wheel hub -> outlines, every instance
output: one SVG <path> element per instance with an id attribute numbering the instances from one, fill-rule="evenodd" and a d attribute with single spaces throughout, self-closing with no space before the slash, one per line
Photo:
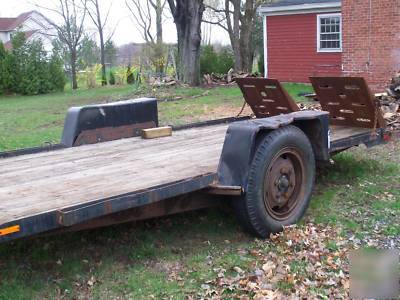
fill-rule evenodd
<path id="1" fill-rule="evenodd" d="M 288 191 L 290 184 L 290 180 L 286 174 L 284 175 L 283 175 L 278 179 L 278 183 L 277 186 L 280 192 L 284 193 Z"/>
<path id="2" fill-rule="evenodd" d="M 296 152 L 291 150 L 287 149 L 283 151 L 272 160 L 267 170 L 264 185 L 264 201 L 267 208 L 277 219 L 288 217 L 298 201 L 299 188 L 301 187 L 302 178 L 302 171 L 304 170 Z"/>

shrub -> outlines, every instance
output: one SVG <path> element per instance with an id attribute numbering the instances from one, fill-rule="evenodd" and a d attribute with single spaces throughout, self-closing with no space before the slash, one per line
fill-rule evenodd
<path id="1" fill-rule="evenodd" d="M 50 61 L 49 68 L 50 80 L 52 87 L 53 91 L 63 91 L 64 88 L 66 84 L 66 79 L 65 74 L 63 68 L 63 62 L 61 58 L 55 53 L 53 53 L 53 54 Z"/>
<path id="2" fill-rule="evenodd" d="M 233 52 L 228 48 L 226 47 L 221 50 L 222 51 L 218 54 L 218 58 L 217 62 L 218 68 L 217 73 L 226 74 L 230 69 L 234 67 L 234 57 Z"/>
<path id="3" fill-rule="evenodd" d="M 86 83 L 88 88 L 95 88 L 96 86 L 97 79 L 97 75 L 101 69 L 101 64 L 97 64 L 92 67 L 88 67 L 85 69 L 85 73 Z"/>
<path id="4" fill-rule="evenodd" d="M 48 71 L 48 64 L 46 54 L 40 41 L 35 41 L 31 43 L 20 43 L 19 38 L 13 45 L 12 54 L 15 58 L 14 65 L 13 91 L 17 93 L 31 95 L 51 92 L 50 77 Z"/>
<path id="5" fill-rule="evenodd" d="M 220 53 L 217 53 L 212 45 L 205 45 L 207 46 L 202 46 L 201 50 L 200 65 L 200 70 L 201 74 L 209 74 L 213 73 L 220 74 L 224 74 L 228 72 L 234 65 L 234 57 L 232 51 L 226 47 L 221 50 Z"/>
<path id="6" fill-rule="evenodd" d="M 135 80 L 134 71 L 130 65 L 128 65 L 126 73 L 127 83 L 130 84 L 134 84 L 135 82 Z"/>
<path id="7" fill-rule="evenodd" d="M 4 93 L 6 90 L 6 82 L 8 81 L 9 73 L 8 75 L 8 70 L 6 66 L 6 56 L 7 54 L 4 47 L 3 43 L 0 40 L 0 94 Z"/>
<path id="8" fill-rule="evenodd" d="M 125 67 L 121 68 L 117 68 L 115 72 L 116 84 L 118 85 L 122 85 L 126 83 L 127 81 L 127 73 Z"/>
<path id="9" fill-rule="evenodd" d="M 12 73 L 13 75 L 14 58 L 13 56 L 6 52 L 0 64 L 0 85 L 2 85 L 2 92 L 4 93 L 8 92 L 12 92 L 12 88 L 13 78 Z"/>
<path id="10" fill-rule="evenodd" d="M 258 67 L 258 71 L 260 74 L 264 74 L 265 70 L 264 59 L 264 53 L 262 52 L 257 63 Z"/>
<path id="11" fill-rule="evenodd" d="M 200 71 L 202 75 L 205 74 L 218 73 L 217 60 L 218 62 L 218 56 L 214 49 L 215 48 L 211 45 L 205 45 L 207 46 L 202 46 L 201 50 L 200 63 Z"/>
<path id="12" fill-rule="evenodd" d="M 156 76 L 160 76 L 164 74 L 167 61 L 168 53 L 168 48 L 166 44 L 160 43 L 148 43 L 144 48 L 142 54 L 142 55 L 150 61 L 152 67 L 154 67 L 157 74 Z"/>
<path id="13" fill-rule="evenodd" d="M 109 84 L 111 85 L 115 85 L 116 83 L 116 81 L 115 76 L 113 71 L 110 71 L 109 78 Z"/>
<path id="14" fill-rule="evenodd" d="M 16 33 L 12 40 L 12 51 L 6 51 L 1 43 L 0 48 L 0 93 L 9 92 L 32 95 L 35 94 L 41 94 L 63 89 L 65 84 L 65 79 L 61 62 L 54 57 L 49 58 L 43 47 L 41 41 L 35 41 L 28 43 L 25 42 L 25 37 L 23 33 Z"/>

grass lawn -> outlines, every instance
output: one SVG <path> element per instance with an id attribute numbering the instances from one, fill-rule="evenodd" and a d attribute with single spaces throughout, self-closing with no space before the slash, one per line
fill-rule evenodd
<path id="1" fill-rule="evenodd" d="M 356 150 L 336 156 L 334 165 L 320 170 L 315 193 L 306 216 L 299 227 L 277 238 L 263 241 L 253 238 L 242 231 L 229 209 L 211 209 L 142 222 L 118 225 L 100 229 L 14 242 L 0 246 L 0 299 L 37 299 L 50 298 L 83 299 L 177 299 L 218 296 L 229 299 L 238 296 L 256 296 L 262 283 L 269 276 L 265 293 L 275 293 L 275 296 L 292 295 L 304 289 L 306 296 L 317 298 L 348 298 L 348 253 L 352 248 L 379 247 L 400 247 L 400 160 L 399 155 L 400 143 L 392 143 L 385 146 L 367 150 L 363 149 Z M 273 261 L 273 267 L 284 266 L 283 275 L 275 270 L 268 276 L 266 270 Z M 266 274 L 258 281 L 253 282 L 257 271 Z M 339 278 L 340 282 L 332 286 L 330 278 Z M 305 285 L 310 282 L 316 285 Z"/>
<path id="2" fill-rule="evenodd" d="M 235 87 L 220 87 L 212 89 L 196 88 L 161 88 L 150 90 L 140 89 L 130 86 L 115 86 L 113 87 L 100 87 L 95 89 L 72 91 L 47 95 L 29 96 L 0 96 L 0 151 L 4 151 L 41 145 L 48 142 L 58 143 L 61 137 L 64 119 L 69 107 L 97 103 L 102 103 L 142 96 L 154 96 L 160 99 L 173 99 L 179 96 L 183 100 L 159 103 L 159 115 L 161 124 L 175 125 L 202 120 L 236 115 L 242 106 L 243 100 L 239 89 Z M 299 100 L 298 93 L 311 91 L 311 86 L 299 84 L 287 84 L 286 87 L 293 97 Z"/>
<path id="3" fill-rule="evenodd" d="M 305 218 L 297 227 L 289 228 L 282 234 L 267 240 L 256 239 L 246 234 L 238 225 L 229 207 L 218 209 L 209 209 L 141 222 L 118 225 L 100 229 L 18 241 L 0 246 L 0 299 L 176 299 L 217 298 L 230 299 L 243 297 L 263 299 L 261 297 L 281 299 L 287 295 L 295 295 L 299 298 L 349 298 L 349 250 L 357 248 L 400 248 L 400 141 L 369 149 L 361 147 L 335 156 L 333 165 L 319 169 L 315 191 Z M 0 97 L 1 146 L 3 150 L 38 145 L 49 139 L 58 142 L 65 112 L 69 106 L 130 97 L 144 93 L 128 87 L 107 88 L 33 97 Z M 172 89 L 151 91 L 160 98 L 183 97 L 184 100 L 159 103 L 160 116 L 162 124 L 176 124 L 208 118 L 235 115 L 243 104 L 239 89 L 221 87 L 213 89 Z M 311 87 L 300 85 L 286 85 L 292 96 Z"/>

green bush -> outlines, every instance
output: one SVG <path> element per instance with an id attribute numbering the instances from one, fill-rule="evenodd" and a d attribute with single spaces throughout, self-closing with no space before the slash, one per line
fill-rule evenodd
<path id="1" fill-rule="evenodd" d="M 135 82 L 135 76 L 133 68 L 129 65 L 128 65 L 126 73 L 127 83 L 128 84 L 134 84 Z"/>
<path id="2" fill-rule="evenodd" d="M 110 71 L 109 78 L 109 84 L 111 85 L 115 85 L 116 83 L 116 81 L 115 76 L 113 71 Z"/>
<path id="3" fill-rule="evenodd" d="M 258 65 L 258 71 L 260 74 L 264 74 L 265 70 L 264 59 L 264 54 L 262 51 L 259 59 L 257 63 Z"/>
<path id="4" fill-rule="evenodd" d="M 217 63 L 218 65 L 218 72 L 216 73 L 226 74 L 230 69 L 234 67 L 234 57 L 233 53 L 230 48 L 224 47 L 220 53 L 219 52 L 218 59 Z"/>
<path id="5" fill-rule="evenodd" d="M 207 74 L 215 73 L 216 74 L 226 74 L 230 68 L 233 68 L 234 64 L 234 57 L 232 52 L 229 48 L 225 47 L 218 54 L 212 45 L 206 45 L 201 47 L 200 66 L 200 71 L 202 75 Z"/>
<path id="6" fill-rule="evenodd" d="M 218 62 L 218 56 L 214 49 L 215 48 L 211 45 L 201 46 L 200 65 L 200 71 L 202 75 L 205 74 L 217 73 L 218 65 L 217 60 Z"/>
<path id="7" fill-rule="evenodd" d="M 0 40 L 0 94 L 4 93 L 5 92 L 7 88 L 7 84 L 9 76 L 9 73 L 6 64 L 6 55 L 7 55 L 6 51 L 2 42 Z"/>
<path id="8" fill-rule="evenodd" d="M 23 33 L 16 33 L 12 40 L 12 51 L 5 51 L 3 45 L 0 46 L 0 92 L 14 93 L 31 95 L 38 94 L 48 93 L 52 91 L 58 91 L 63 89 L 65 84 L 65 79 L 62 64 L 56 57 L 49 58 L 43 47 L 41 41 L 35 41 L 28 43 L 25 42 L 25 37 Z"/>
<path id="9" fill-rule="evenodd" d="M 49 66 L 50 82 L 53 89 L 53 90 L 58 91 L 63 91 L 66 84 L 66 79 L 65 74 L 63 68 L 63 62 L 62 60 L 57 54 L 53 53 L 53 54 L 50 61 Z"/>

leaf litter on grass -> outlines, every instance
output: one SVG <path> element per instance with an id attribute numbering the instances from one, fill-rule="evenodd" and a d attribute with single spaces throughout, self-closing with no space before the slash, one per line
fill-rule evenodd
<path id="1" fill-rule="evenodd" d="M 256 246 L 246 253 L 255 257 L 246 271 L 234 266 L 234 274 L 229 276 L 219 270 L 215 278 L 206 282 L 201 286 L 202 290 L 196 297 L 218 299 L 230 298 L 251 299 L 280 299 L 307 298 L 311 297 L 345 299 L 349 297 L 349 270 L 348 255 L 353 246 L 346 238 L 342 236 L 340 228 L 318 225 L 310 223 L 303 226 L 294 226 L 286 227 L 282 233 L 271 235 L 270 240 L 255 240 Z"/>

